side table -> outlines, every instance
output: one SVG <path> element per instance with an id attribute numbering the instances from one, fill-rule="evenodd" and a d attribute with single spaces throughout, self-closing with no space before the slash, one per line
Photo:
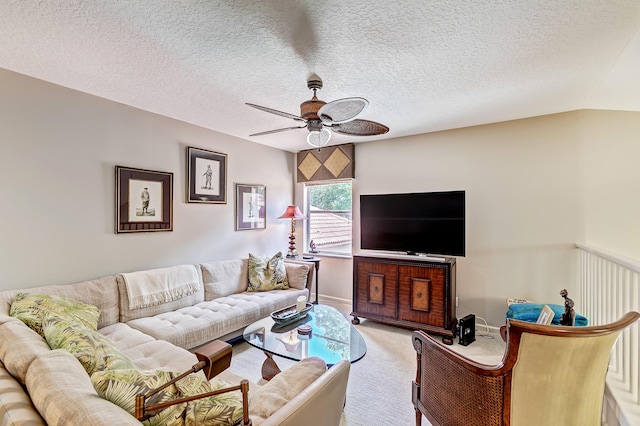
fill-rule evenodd
<path id="1" fill-rule="evenodd" d="M 321 258 L 312 256 L 303 256 L 302 261 L 313 262 L 315 266 L 315 277 L 316 295 L 315 300 L 312 304 L 318 304 L 318 274 Z"/>

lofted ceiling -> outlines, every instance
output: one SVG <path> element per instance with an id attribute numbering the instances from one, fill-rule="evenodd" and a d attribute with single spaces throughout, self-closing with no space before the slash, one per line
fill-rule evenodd
<path id="1" fill-rule="evenodd" d="M 334 134 L 329 144 L 357 143 L 587 108 L 640 111 L 640 0 L 366 0 L 252 0 L 3 0 L 0 4 L 0 67 L 101 97 L 255 142 L 294 152 L 307 149 L 306 128 L 251 138 L 252 133 L 298 125 L 292 120 L 245 106 L 247 101 L 299 116 L 299 104 L 312 96 L 305 83 L 310 75 L 317 74 L 325 83 L 317 97 L 325 101 L 354 96 L 366 97 L 371 104 L 358 118 L 380 122 L 391 128 L 385 136 L 355 137 Z"/>

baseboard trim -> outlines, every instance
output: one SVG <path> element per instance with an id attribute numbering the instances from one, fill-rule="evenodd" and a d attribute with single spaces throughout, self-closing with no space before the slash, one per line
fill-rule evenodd
<path id="1" fill-rule="evenodd" d="M 640 424 L 640 407 L 637 402 L 632 400 L 630 393 L 624 387 L 620 382 L 612 378 L 607 378 L 604 395 L 603 408 L 603 425 L 614 426 L 631 426 Z"/>
<path id="2" fill-rule="evenodd" d="M 331 303 L 337 303 L 351 305 L 352 307 L 352 300 L 350 299 L 336 298 L 338 297 L 329 296 L 320 294 L 319 297 L 319 302 L 322 303 L 323 301 Z"/>

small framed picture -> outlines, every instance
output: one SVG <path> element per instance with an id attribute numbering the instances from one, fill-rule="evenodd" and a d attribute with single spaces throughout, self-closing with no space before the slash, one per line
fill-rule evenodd
<path id="1" fill-rule="evenodd" d="M 187 147 L 187 203 L 194 203 L 226 204 L 227 200 L 226 195 L 227 155 L 225 154 L 193 147 Z"/>
<path id="2" fill-rule="evenodd" d="M 236 184 L 236 230 L 245 230 L 266 229 L 266 189 L 264 185 Z"/>
<path id="3" fill-rule="evenodd" d="M 550 325 L 552 322 L 554 318 L 555 313 L 554 312 L 548 305 L 544 305 L 539 316 L 537 320 L 537 324 Z"/>
<path id="4" fill-rule="evenodd" d="M 173 231 L 172 207 L 173 201 L 173 173 L 138 169 L 120 166 L 115 166 L 116 182 L 116 214 L 115 233 L 121 233 L 163 231 Z"/>

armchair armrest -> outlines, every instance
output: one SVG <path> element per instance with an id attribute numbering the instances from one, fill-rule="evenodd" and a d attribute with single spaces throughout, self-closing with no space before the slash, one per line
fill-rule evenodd
<path id="1" fill-rule="evenodd" d="M 544 325 L 508 319 L 506 327 L 507 345 L 502 361 L 494 366 L 480 364 L 458 354 L 440 344 L 425 333 L 418 331 L 413 333 L 413 344 L 417 354 L 417 371 L 412 398 L 416 412 L 416 425 L 421 425 L 421 412 L 434 426 L 526 424 L 600 425 L 603 390 L 612 347 L 622 330 L 636 322 L 640 317 L 638 312 L 629 312 L 617 321 L 605 325 L 580 327 Z"/>
<path id="2" fill-rule="evenodd" d="M 345 402 L 349 374 L 351 364 L 343 359 L 334 365 L 302 390 L 297 392 L 296 396 L 280 407 L 261 422 L 261 426 L 295 426 L 299 425 L 314 426 L 339 425 Z M 311 359 L 308 358 L 279 374 L 274 380 L 280 376 L 290 372 L 288 371 Z M 253 406 L 250 418 L 263 420 L 261 416 L 253 411 Z M 251 398 L 262 399 L 260 390 Z M 265 387 L 269 386 L 273 382 L 269 382 Z M 286 381 L 279 384 L 282 386 Z"/>

